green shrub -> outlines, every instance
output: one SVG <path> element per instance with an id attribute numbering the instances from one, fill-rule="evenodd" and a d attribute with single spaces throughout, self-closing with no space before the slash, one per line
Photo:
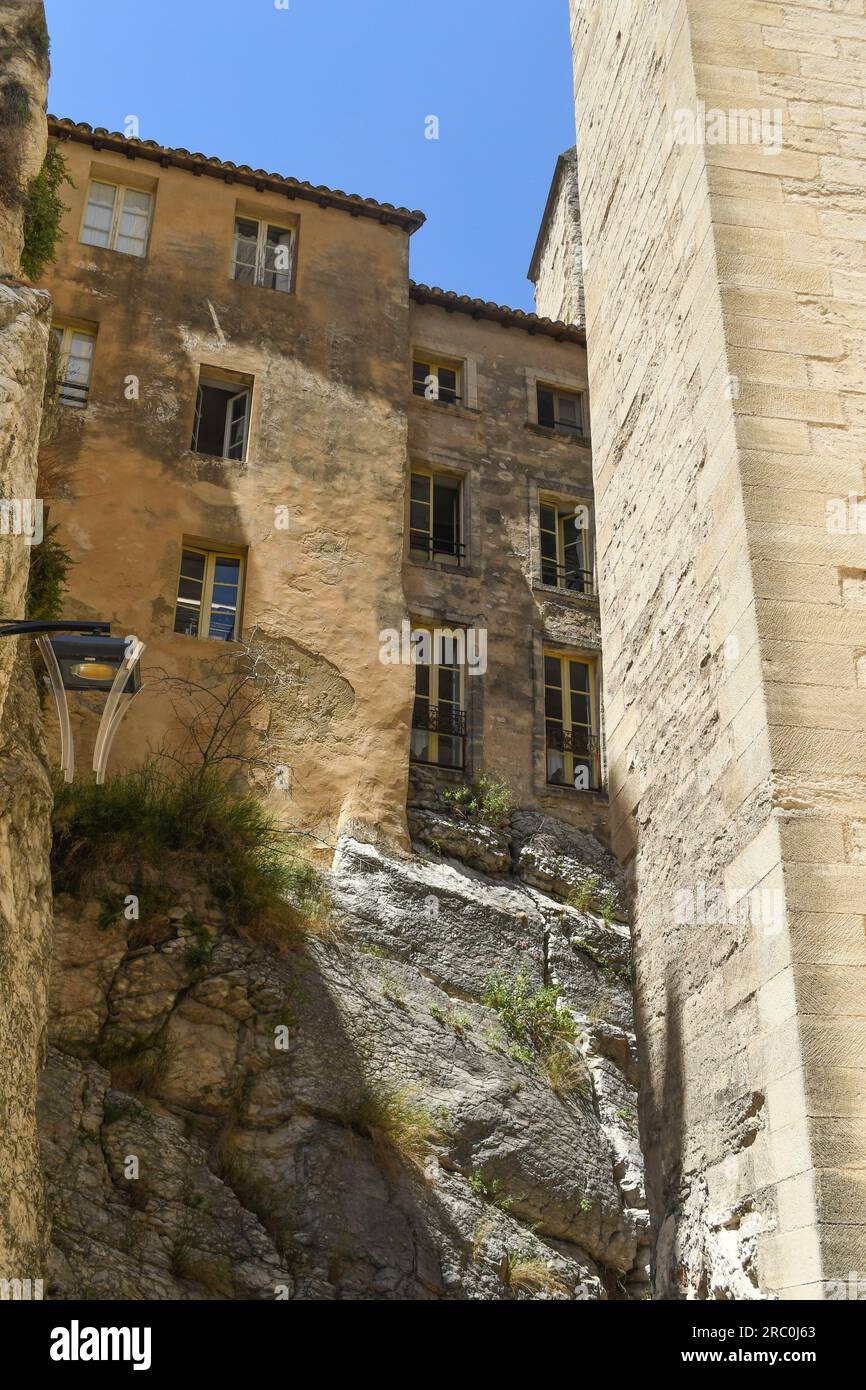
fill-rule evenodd
<path id="1" fill-rule="evenodd" d="M 489 1179 L 480 1171 L 472 1171 L 467 1174 L 467 1181 L 472 1192 L 483 1200 L 504 1212 L 509 1212 L 515 1200 L 503 1190 L 500 1180 L 494 1177 Z"/>
<path id="2" fill-rule="evenodd" d="M 514 796 L 507 782 L 482 776 L 476 782 L 446 789 L 443 793 L 443 799 L 468 819 L 498 829 L 503 828 L 507 823 L 514 806 Z"/>
<path id="3" fill-rule="evenodd" d="M 65 161 L 57 145 L 49 144 L 41 170 L 31 181 L 28 188 L 24 216 L 24 243 L 21 259 L 21 269 L 32 280 L 38 280 L 46 266 L 54 261 L 62 217 L 68 209 L 62 201 L 59 191 L 64 183 L 72 184 Z"/>
<path id="4" fill-rule="evenodd" d="M 58 528 L 57 524 L 47 527 L 41 543 L 30 550 L 30 566 L 25 604 L 25 614 L 28 619 L 47 622 L 58 619 L 61 615 L 68 571 L 73 563 L 70 554 L 56 538 Z"/>
<path id="5" fill-rule="evenodd" d="M 510 978 L 499 972 L 491 973 L 486 982 L 481 1002 L 497 1011 L 510 1041 L 519 1048 L 529 1048 L 543 1059 L 561 1046 L 562 1042 L 574 1040 L 578 1031 L 570 1011 L 558 1007 L 558 992 L 553 986 L 534 990 L 527 974 L 523 971 Z"/>
<path id="6" fill-rule="evenodd" d="M 565 900 L 568 905 L 579 911 L 595 910 L 608 923 L 621 914 L 621 907 L 618 895 L 615 890 L 605 884 L 600 875 L 591 873 L 576 886 L 568 895 Z"/>
<path id="7" fill-rule="evenodd" d="M 213 950 L 214 943 L 210 932 L 205 925 L 197 925 L 192 938 L 184 953 L 184 961 L 191 970 L 196 971 L 204 968 L 209 964 Z"/>
<path id="8" fill-rule="evenodd" d="M 167 857 L 201 875 L 235 921 L 243 925 L 274 917 L 276 925 L 311 925 L 327 916 L 328 901 L 319 873 L 296 852 L 264 803 L 255 795 L 236 796 L 216 775 L 167 777 L 152 762 L 110 779 L 101 787 L 85 782 L 56 784 L 52 865 L 58 891 L 79 892 L 91 882 L 94 862 L 102 873 L 109 873 L 112 865 L 129 861 L 163 867 Z"/>

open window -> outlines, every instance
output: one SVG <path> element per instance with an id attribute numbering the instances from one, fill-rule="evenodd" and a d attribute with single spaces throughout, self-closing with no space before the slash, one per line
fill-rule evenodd
<path id="1" fill-rule="evenodd" d="M 238 639 L 244 565 L 242 552 L 229 549 L 213 550 L 185 544 L 182 551 L 175 612 L 174 632 L 192 638 L 229 641 Z"/>
<path id="2" fill-rule="evenodd" d="M 202 368 L 200 373 L 191 448 L 194 452 L 210 456 L 239 461 L 245 461 L 248 440 L 252 390 L 252 382 L 239 376 L 234 378 L 209 373 L 208 368 Z"/>
<path id="3" fill-rule="evenodd" d="M 416 354 L 413 363 L 413 394 L 424 399 L 448 405 L 459 403 L 462 399 L 462 383 L 463 373 L 461 364 L 454 361 L 437 361 Z"/>
<path id="4" fill-rule="evenodd" d="M 554 429 L 561 433 L 577 438 L 585 434 L 583 414 L 583 400 L 580 392 L 570 392 L 538 384 L 537 391 L 538 423 L 543 426 Z"/>
<path id="5" fill-rule="evenodd" d="M 460 479 L 452 476 L 435 474 L 421 470 L 412 470 L 410 482 L 410 553 L 415 556 L 457 566 L 463 563 L 466 550 L 461 537 L 462 488 Z"/>
<path id="6" fill-rule="evenodd" d="M 77 408 L 84 408 L 88 400 L 96 341 L 96 333 L 87 330 L 70 328 L 56 323 L 51 328 L 58 346 L 58 397 L 62 405 Z"/>
<path id="7" fill-rule="evenodd" d="M 416 666 L 416 684 L 412 723 L 410 756 L 412 761 L 457 769 L 464 768 L 466 724 L 464 701 L 464 668 L 459 662 L 455 644 L 446 638 L 435 640 L 433 632 L 423 628 L 414 628 L 413 633 L 426 634 L 426 639 L 418 649 L 419 658 L 427 655 L 428 660 L 420 660 Z"/>
<path id="8" fill-rule="evenodd" d="M 288 293 L 292 290 L 294 254 L 294 232 L 290 229 L 243 216 L 237 216 L 235 220 L 232 265 L 232 278 L 244 283 Z"/>
<path id="9" fill-rule="evenodd" d="M 585 658 L 574 657 L 554 650 L 544 650 L 545 736 L 546 781 L 554 785 L 573 787 L 577 790 L 598 790 L 600 786 L 600 750 L 598 734 L 597 701 L 595 663 Z"/>
<path id="10" fill-rule="evenodd" d="M 580 593 L 593 593 L 590 520 L 592 511 L 586 503 L 563 503 L 553 499 L 541 498 L 539 504 L 540 562 L 541 583 Z"/>
<path id="11" fill-rule="evenodd" d="M 142 257 L 146 254 L 152 215 L 153 195 L 145 190 L 94 180 L 90 182 L 80 241 L 86 244 L 112 249 L 125 254 Z"/>

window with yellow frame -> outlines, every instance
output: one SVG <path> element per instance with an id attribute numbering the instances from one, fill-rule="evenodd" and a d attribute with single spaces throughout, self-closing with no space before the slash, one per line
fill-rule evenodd
<path id="1" fill-rule="evenodd" d="M 412 554 L 447 564 L 460 565 L 466 552 L 461 537 L 461 480 L 450 475 L 439 475 L 414 467 L 410 480 L 410 550 Z"/>
<path id="2" fill-rule="evenodd" d="M 175 612 L 174 633 L 204 640 L 234 641 L 238 639 L 244 567 L 244 558 L 242 552 L 229 549 L 207 549 L 185 544 L 182 553 Z"/>
<path id="3" fill-rule="evenodd" d="M 580 593 L 593 593 L 593 579 L 590 546 L 590 507 L 584 503 L 564 503 L 542 497 L 539 502 L 540 560 L 540 575 L 542 583 Z"/>
<path id="4" fill-rule="evenodd" d="M 459 769 L 465 766 L 464 668 L 456 659 L 456 653 L 448 643 L 437 644 L 429 630 L 415 627 L 413 633 L 427 632 L 429 637 L 427 645 L 430 661 L 419 660 L 416 666 L 416 684 L 411 736 L 411 759 L 416 762 Z"/>
<path id="5" fill-rule="evenodd" d="M 596 700 L 595 664 L 590 660 L 551 650 L 544 651 L 545 737 L 546 779 L 549 784 L 572 787 L 578 790 L 598 790 L 600 786 L 600 765 Z"/>
<path id="6" fill-rule="evenodd" d="M 458 404 L 462 399 L 462 383 L 463 371 L 460 363 L 446 360 L 435 360 L 426 355 L 416 353 L 413 360 L 413 394 L 428 400 L 437 401 L 443 404 Z"/>
<path id="7" fill-rule="evenodd" d="M 64 405 L 83 409 L 87 404 L 91 381 L 96 342 L 96 332 L 55 323 L 52 327 L 58 350 L 58 363 L 57 372 L 59 401 Z"/>

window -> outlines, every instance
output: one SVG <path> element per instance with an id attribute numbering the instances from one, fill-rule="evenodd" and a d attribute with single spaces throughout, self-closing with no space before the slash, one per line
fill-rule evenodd
<path id="1" fill-rule="evenodd" d="M 538 423 L 573 437 L 579 437 L 583 435 L 582 399 L 579 393 L 568 392 L 549 387 L 537 385 Z"/>
<path id="2" fill-rule="evenodd" d="M 101 182 L 93 181 L 90 185 L 81 236 L 82 243 L 113 249 L 122 253 L 143 257 L 146 253 L 153 199 L 151 194 L 137 189 Z"/>
<path id="3" fill-rule="evenodd" d="M 237 638 L 243 567 L 242 554 L 231 551 L 213 551 L 184 545 L 182 553 L 174 627 L 174 632 L 194 638 L 233 641 Z"/>
<path id="4" fill-rule="evenodd" d="M 452 362 L 440 362 L 415 358 L 413 362 L 413 394 L 428 400 L 437 401 L 444 404 L 455 404 L 461 400 L 462 370 L 459 364 Z"/>
<path id="5" fill-rule="evenodd" d="M 58 393 L 61 404 L 79 408 L 86 406 L 90 387 L 96 335 L 90 331 L 74 329 L 56 324 L 51 328 L 59 349 L 58 368 Z"/>
<path id="6" fill-rule="evenodd" d="M 236 217 L 232 264 L 232 278 L 244 283 L 289 293 L 292 287 L 293 231 L 246 217 Z"/>
<path id="7" fill-rule="evenodd" d="M 466 548 L 461 541 L 461 483 L 459 479 L 446 475 L 435 475 L 420 471 L 412 471 L 410 483 L 410 551 L 416 555 L 458 566 L 462 563 Z"/>
<path id="8" fill-rule="evenodd" d="M 590 555 L 589 508 L 586 504 L 564 504 L 542 498 L 539 505 L 541 565 L 540 573 L 542 583 L 581 593 L 592 593 L 593 581 Z"/>
<path id="9" fill-rule="evenodd" d="M 414 628 L 413 633 L 427 633 L 429 660 L 416 665 L 416 685 L 411 737 L 411 759 L 417 762 L 459 769 L 464 767 L 465 752 L 464 671 L 458 661 L 454 643 L 446 637 L 437 641 L 427 629 Z"/>
<path id="10" fill-rule="evenodd" d="M 596 735 L 594 675 L 594 665 L 590 661 L 551 651 L 544 652 L 546 776 L 547 783 L 574 787 L 579 790 L 597 790 L 600 785 L 599 743 Z"/>
<path id="11" fill-rule="evenodd" d="M 191 450 L 209 456 L 241 461 L 245 460 L 249 426 L 251 387 L 232 380 L 201 374 L 199 382 Z"/>

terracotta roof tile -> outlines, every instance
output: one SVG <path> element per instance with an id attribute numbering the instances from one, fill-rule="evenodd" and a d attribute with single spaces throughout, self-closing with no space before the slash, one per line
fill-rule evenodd
<path id="1" fill-rule="evenodd" d="M 484 319 L 501 323 L 505 326 L 522 328 L 531 334 L 540 334 L 553 337 L 559 341 L 567 341 L 586 347 L 585 331 L 578 326 L 550 320 L 531 313 L 449 291 L 410 281 L 410 298 L 421 304 L 431 304 L 452 312 L 465 313 L 477 319 Z"/>
<path id="2" fill-rule="evenodd" d="M 384 223 L 398 225 L 411 234 L 425 222 L 425 215 L 420 211 L 405 208 L 318 185 L 244 165 L 239 165 L 181 147 L 173 148 L 163 146 L 154 141 L 134 139 L 117 132 L 48 115 L 49 134 L 59 139 L 72 139 L 102 149 L 192 170 L 272 191 L 343 210 L 355 215 L 374 217 Z"/>

